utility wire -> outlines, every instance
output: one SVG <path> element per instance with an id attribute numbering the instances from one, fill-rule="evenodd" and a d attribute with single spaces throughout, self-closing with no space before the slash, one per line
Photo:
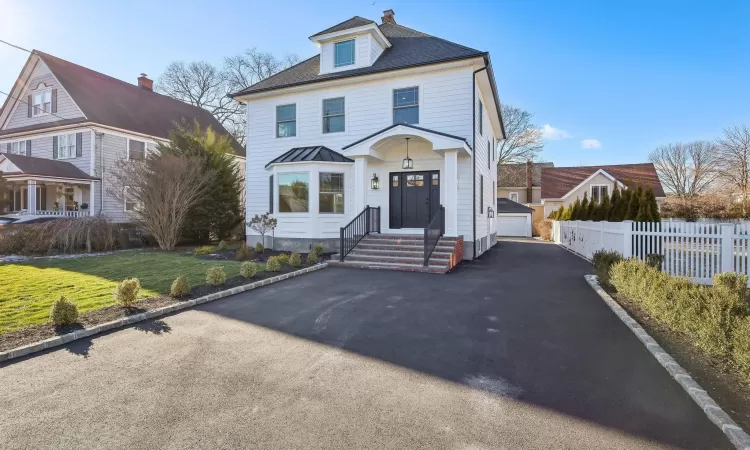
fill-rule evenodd
<path id="1" fill-rule="evenodd" d="M 0 39 L 0 43 L 2 43 L 14 48 L 24 51 L 28 53 L 31 53 L 31 51 L 22 47 L 19 46 Z"/>

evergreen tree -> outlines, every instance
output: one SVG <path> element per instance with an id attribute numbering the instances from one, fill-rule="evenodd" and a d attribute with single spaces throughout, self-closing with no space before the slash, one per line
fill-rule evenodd
<path id="1" fill-rule="evenodd" d="M 564 207 L 561 204 L 557 211 L 553 211 L 551 215 L 553 219 L 554 220 L 564 220 L 563 218 L 565 211 Z"/>
<path id="2" fill-rule="evenodd" d="M 608 220 L 609 214 L 611 207 L 610 197 L 608 195 L 604 195 L 600 202 L 597 206 L 596 212 L 594 220 L 599 221 L 604 221 Z"/>
<path id="3" fill-rule="evenodd" d="M 641 207 L 645 210 L 645 214 L 649 222 L 660 222 L 660 215 L 658 206 L 652 187 L 648 187 L 644 192 L 642 203 Z"/>
<path id="4" fill-rule="evenodd" d="M 616 206 L 614 206 L 615 215 L 617 220 L 611 220 L 620 222 L 626 219 L 628 207 L 632 194 L 632 190 L 628 189 L 622 189 L 620 199 Z"/>
<path id="5" fill-rule="evenodd" d="M 580 198 L 577 198 L 575 202 L 573 204 L 571 210 L 570 220 L 581 220 L 581 214 L 582 204 L 580 200 Z"/>
<path id="6" fill-rule="evenodd" d="M 631 192 L 624 220 L 637 220 L 638 213 L 640 208 L 640 202 L 642 195 L 642 189 L 639 185 Z"/>
<path id="7" fill-rule="evenodd" d="M 617 217 L 619 217 L 618 208 L 620 206 L 621 198 L 621 194 L 617 183 L 615 183 L 611 198 L 612 199 L 608 199 L 608 207 L 606 213 L 605 220 L 612 222 L 622 221 L 622 219 Z"/>
<path id="8" fill-rule="evenodd" d="M 568 221 L 572 220 L 573 212 L 573 204 L 569 204 L 567 208 L 566 207 L 563 214 L 562 215 L 562 219 L 560 220 Z"/>
<path id="9" fill-rule="evenodd" d="M 587 219 L 585 220 L 596 220 L 595 218 L 596 214 L 596 210 L 598 206 L 598 203 L 594 201 L 593 197 L 589 202 L 587 213 Z"/>
<path id="10" fill-rule="evenodd" d="M 579 213 L 578 213 L 576 221 L 577 220 L 584 221 L 588 220 L 589 208 L 589 202 L 587 194 L 588 193 L 584 193 L 583 199 L 580 203 Z"/>

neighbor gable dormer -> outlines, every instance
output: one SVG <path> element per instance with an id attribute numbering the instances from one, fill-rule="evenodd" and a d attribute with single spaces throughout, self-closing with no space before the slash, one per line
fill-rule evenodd
<path id="1" fill-rule="evenodd" d="M 375 22 L 361 17 L 357 16 L 309 37 L 320 49 L 320 73 L 325 74 L 372 66 L 378 58 L 391 44 Z"/>

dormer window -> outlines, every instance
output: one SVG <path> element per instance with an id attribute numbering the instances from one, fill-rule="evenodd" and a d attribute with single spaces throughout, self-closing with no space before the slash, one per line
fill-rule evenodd
<path id="1" fill-rule="evenodd" d="M 38 116 L 51 113 L 52 107 L 52 94 L 50 90 L 35 92 L 32 97 L 33 99 L 33 116 Z"/>
<path id="2" fill-rule="evenodd" d="M 340 67 L 349 65 L 353 65 L 355 62 L 355 38 L 350 40 L 335 43 L 335 67 Z"/>

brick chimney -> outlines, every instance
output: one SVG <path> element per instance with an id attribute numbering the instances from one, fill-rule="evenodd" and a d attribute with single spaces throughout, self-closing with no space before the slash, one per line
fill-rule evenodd
<path id="1" fill-rule="evenodd" d="M 532 190 L 533 184 L 533 163 L 529 160 L 526 164 L 526 203 L 533 203 L 533 188 Z"/>
<path id="2" fill-rule="evenodd" d="M 394 11 L 392 9 L 388 9 L 383 12 L 383 15 L 381 19 L 383 24 L 387 23 L 396 24 Z"/>
<path id="3" fill-rule="evenodd" d="M 138 82 L 138 86 L 149 91 L 153 91 L 153 80 L 149 79 L 145 73 L 141 73 L 141 76 L 137 78 Z"/>

